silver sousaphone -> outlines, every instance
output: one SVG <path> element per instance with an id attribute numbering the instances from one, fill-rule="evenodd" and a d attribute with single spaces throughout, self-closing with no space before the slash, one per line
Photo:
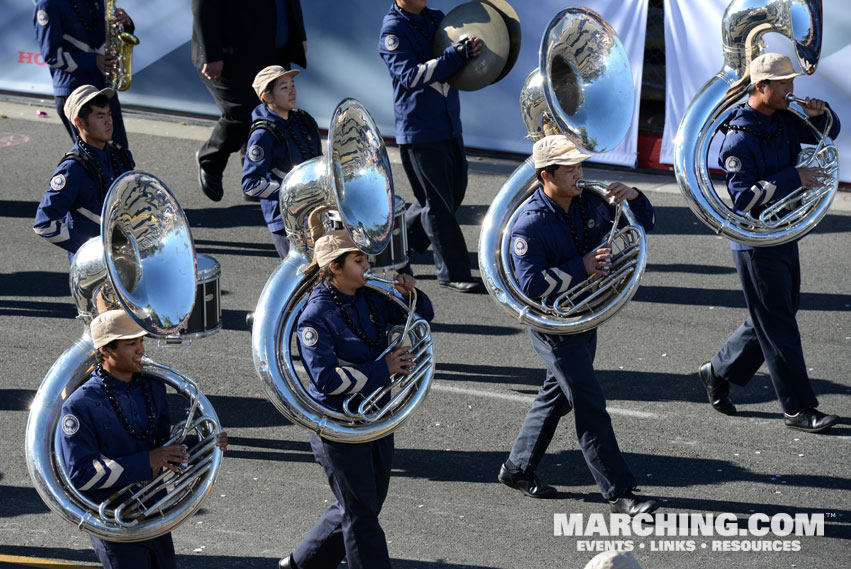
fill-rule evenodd
<path id="1" fill-rule="evenodd" d="M 32 404 L 27 426 L 25 447 L 27 466 L 36 489 L 49 508 L 84 531 L 107 541 L 128 542 L 150 539 L 168 532 L 197 511 L 210 491 L 221 467 L 222 453 L 215 448 L 215 437 L 220 431 L 217 414 L 196 383 L 178 371 L 144 357 L 144 373 L 167 384 L 187 400 L 188 413 L 173 429 L 169 444 L 178 444 L 191 434 L 199 441 L 190 448 L 188 465 L 179 475 L 167 470 L 148 483 L 138 483 L 117 490 L 112 497 L 100 503 L 93 502 L 71 484 L 63 464 L 58 426 L 63 402 L 87 379 L 96 366 L 95 350 L 88 329 L 92 319 L 105 310 L 122 308 L 150 334 L 169 335 L 179 331 L 185 324 L 195 304 L 196 278 L 194 246 L 185 214 L 173 195 L 159 179 L 145 172 L 130 171 L 117 178 L 107 194 L 101 216 L 101 236 L 88 241 L 78 251 L 71 266 L 70 285 L 80 318 L 87 326 L 83 336 L 56 361 L 43 379 Z"/>
<path id="2" fill-rule="evenodd" d="M 256 370 L 270 400 L 283 415 L 293 422 L 327 439 L 340 442 L 365 442 L 386 436 L 408 419 L 427 394 L 434 374 L 433 348 L 429 324 L 418 317 L 402 330 L 390 330 L 391 337 L 404 333 L 403 339 L 415 355 L 414 368 L 408 376 L 391 376 L 391 385 L 357 400 L 347 399 L 343 414 L 329 409 L 314 400 L 307 391 L 308 377 L 306 371 L 293 360 L 297 350 L 295 334 L 298 318 L 316 281 L 302 273 L 312 259 L 315 240 L 324 234 L 329 212 L 336 211 L 345 229 L 360 249 L 368 254 L 380 254 L 390 239 L 393 220 L 393 186 L 390 162 L 380 133 L 372 117 L 364 106 L 354 99 L 345 99 L 335 110 L 329 127 L 327 154 L 304 162 L 289 172 L 279 189 L 279 202 L 290 245 L 289 253 L 266 282 L 255 309 L 252 330 L 252 351 Z M 380 291 L 407 309 L 407 303 L 389 282 L 371 278 L 367 286 Z M 388 393 L 391 401 L 382 408 L 376 404 Z"/>
<path id="3" fill-rule="evenodd" d="M 635 93 L 630 65 L 621 41 L 609 24 L 598 14 L 586 8 L 575 7 L 560 11 L 550 22 L 541 41 L 539 67 L 528 76 L 520 96 L 521 114 L 528 131 L 528 139 L 535 141 L 552 134 L 564 134 L 579 146 L 593 152 L 605 152 L 618 145 L 628 130 L 632 120 Z M 538 331 L 551 334 L 574 334 L 595 328 L 617 313 L 636 292 L 646 264 L 646 240 L 643 229 L 625 201 L 617 207 L 612 230 L 603 245 L 611 246 L 613 255 L 612 271 L 606 276 L 594 275 L 562 294 L 552 303 L 529 298 L 522 292 L 513 271 L 511 256 L 510 231 L 522 207 L 539 187 L 531 157 L 514 171 L 495 197 L 483 221 L 479 244 L 479 265 L 486 288 L 500 306 L 520 322 Z M 604 197 L 606 184 L 582 181 L 577 186 Z M 617 227 L 622 217 L 626 222 L 625 227 Z"/>
<path id="4" fill-rule="evenodd" d="M 709 151 L 714 137 L 746 93 L 749 82 L 749 63 L 764 51 L 763 35 L 770 32 L 778 33 L 793 41 L 798 63 L 806 74 L 814 74 L 820 57 L 822 29 L 822 0 L 733 0 L 725 11 L 722 22 L 722 34 L 724 63 L 721 70 L 706 83 L 694 97 L 682 119 L 675 141 L 674 170 L 681 191 L 689 207 L 702 222 L 715 232 L 737 242 L 753 246 L 778 245 L 801 238 L 814 228 L 827 212 L 838 187 L 838 152 L 828 135 L 832 121 L 831 116 L 823 133 L 814 127 L 805 113 L 796 106 L 800 99 L 792 99 L 796 104 L 788 108 L 810 127 L 821 141 L 814 147 L 804 148 L 795 167 L 820 166 L 828 171 L 821 184 L 815 187 L 801 187 L 787 197 L 772 204 L 757 216 L 738 214 L 719 197 L 709 176 Z"/>

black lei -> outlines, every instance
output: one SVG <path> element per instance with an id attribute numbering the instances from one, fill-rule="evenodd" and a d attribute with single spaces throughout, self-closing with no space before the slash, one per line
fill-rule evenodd
<path id="1" fill-rule="evenodd" d="M 366 332 L 357 326 L 344 306 L 335 288 L 330 285 L 326 285 L 331 295 L 334 302 L 337 306 L 350 329 L 363 341 L 370 347 L 376 347 L 382 344 L 384 333 L 383 328 L 378 317 L 377 310 L 369 294 L 364 292 L 367 305 L 369 309 L 370 315 L 369 319 L 373 323 L 375 331 L 375 338 L 371 339 L 367 336 Z"/>
<path id="2" fill-rule="evenodd" d="M 145 430 L 142 434 L 137 433 L 130 423 L 119 403 L 117 402 L 111 386 L 109 382 L 109 378 L 105 377 L 106 373 L 101 366 L 99 369 L 106 395 L 116 413 L 125 429 L 133 438 L 140 441 L 147 440 L 151 435 L 155 426 L 155 417 L 152 397 L 148 383 L 143 375 L 138 377 L 142 388 L 145 400 L 147 415 L 147 425 Z"/>

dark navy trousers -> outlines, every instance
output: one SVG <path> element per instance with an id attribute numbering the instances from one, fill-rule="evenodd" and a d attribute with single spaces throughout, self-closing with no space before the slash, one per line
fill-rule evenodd
<path id="1" fill-rule="evenodd" d="M 635 488 L 637 484 L 619 449 L 606 407 L 605 397 L 593 369 L 596 350 L 597 332 L 593 330 L 578 334 L 555 336 L 529 330 L 533 348 L 546 364 L 547 375 L 514 443 L 509 458 L 510 465 L 530 473 L 534 472 L 552 440 L 561 417 L 573 410 L 578 441 L 585 460 L 604 498 L 613 500 L 627 490 Z"/>
<path id="2" fill-rule="evenodd" d="M 423 253 L 432 245 L 437 279 L 443 282 L 471 280 L 470 261 L 464 237 L 455 215 L 465 196 L 467 184 L 467 163 L 461 136 L 450 140 L 432 143 L 400 144 L 401 160 L 416 199 L 408 208 L 405 215 L 408 232 L 408 243 L 411 249 Z"/>
<path id="3" fill-rule="evenodd" d="M 310 443 L 317 461 L 324 469 L 330 486 L 337 500 L 327 508 L 320 519 L 293 553 L 293 558 L 300 569 L 332 569 L 337 567 L 345 559 L 351 569 L 390 569 L 390 561 L 385 535 L 379 523 L 378 516 L 388 492 L 394 451 L 393 434 L 372 442 L 357 444 L 331 442 L 311 433 Z"/>
<path id="4" fill-rule="evenodd" d="M 139 542 L 123 543 L 105 541 L 90 535 L 93 548 L 104 569 L 176 569 L 176 558 L 171 533 L 152 539 Z"/>
<path id="5" fill-rule="evenodd" d="M 796 316 L 800 301 L 800 265 L 797 242 L 777 246 L 749 250 L 733 250 L 733 257 L 744 294 L 750 317 L 733 333 L 712 361 L 712 366 L 718 375 L 737 385 L 745 385 L 765 361 L 778 399 L 784 412 L 792 415 L 803 409 L 817 407 L 818 403 L 807 373 Z"/>

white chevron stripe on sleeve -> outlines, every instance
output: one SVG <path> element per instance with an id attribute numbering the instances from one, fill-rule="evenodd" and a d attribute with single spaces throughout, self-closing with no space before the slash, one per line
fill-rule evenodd
<path id="1" fill-rule="evenodd" d="M 267 198 L 275 191 L 280 187 L 280 183 L 275 181 L 269 181 L 265 182 L 262 182 L 254 188 L 249 190 L 246 194 L 258 198 Z"/>
<path id="2" fill-rule="evenodd" d="M 76 211 L 91 221 L 97 224 L 101 224 L 101 216 L 87 209 L 83 208 L 78 208 Z"/>
<path id="3" fill-rule="evenodd" d="M 426 62 L 426 74 L 423 82 L 427 84 L 431 82 L 431 79 L 436 68 L 437 63 L 437 59 L 433 59 Z"/>
<path id="4" fill-rule="evenodd" d="M 91 479 L 78 489 L 80 492 L 86 491 L 90 489 L 101 479 L 105 476 L 106 472 L 100 460 L 96 459 L 91 462 L 96 471 L 94 475 Z"/>
<path id="5" fill-rule="evenodd" d="M 744 213 L 750 211 L 759 201 L 763 195 L 763 192 L 759 184 L 754 184 L 750 189 L 753 193 L 753 198 L 743 209 Z"/>
<path id="6" fill-rule="evenodd" d="M 345 369 L 337 366 L 336 371 L 342 383 L 338 388 L 328 394 L 329 395 L 339 395 L 345 393 L 347 389 L 351 386 L 352 382 L 344 370 Z"/>
<path id="7" fill-rule="evenodd" d="M 567 273 L 558 268 L 554 268 L 551 269 L 554 274 L 561 280 L 561 285 L 556 292 L 559 293 L 566 291 L 570 285 L 573 278 Z"/>
<path id="8" fill-rule="evenodd" d="M 411 88 L 417 87 L 426 71 L 426 64 L 417 64 L 417 73 L 415 77 L 411 83 Z"/>
<path id="9" fill-rule="evenodd" d="M 65 63 L 64 56 L 64 52 L 63 48 L 59 47 L 56 53 L 56 62 L 50 65 L 55 68 L 61 68 Z"/>
<path id="10" fill-rule="evenodd" d="M 95 49 L 84 42 L 73 37 L 68 34 L 63 34 L 62 38 L 82 51 L 88 53 L 93 53 L 97 51 Z"/>
<path id="11" fill-rule="evenodd" d="M 77 70 L 78 66 L 73 58 L 70 53 L 66 52 L 63 55 L 67 66 L 65 72 L 71 73 Z"/>
<path id="12" fill-rule="evenodd" d="M 355 381 L 355 385 L 349 390 L 349 393 L 359 393 L 363 389 L 366 384 L 368 380 L 367 376 L 355 368 L 351 367 L 346 367 L 345 370 L 353 377 Z"/>
<path id="13" fill-rule="evenodd" d="M 55 225 L 51 224 L 52 225 L 42 228 L 34 228 L 34 232 L 42 237 L 46 238 L 50 243 L 58 243 L 70 239 L 70 233 L 68 227 L 61 221 L 54 221 Z"/>
<path id="14" fill-rule="evenodd" d="M 765 195 L 761 202 L 764 205 L 769 203 L 773 197 L 776 190 L 776 185 L 766 181 L 767 182 L 763 182 L 763 186 L 765 191 Z"/>
<path id="15" fill-rule="evenodd" d="M 278 177 L 282 180 L 286 177 L 287 173 L 280 170 L 281 169 L 275 168 L 271 168 L 271 173 Z"/>
<path id="16" fill-rule="evenodd" d="M 101 457 L 106 467 L 110 471 L 110 475 L 106 481 L 99 488 L 109 488 L 115 485 L 118 480 L 123 473 L 124 469 L 122 466 L 113 460 L 101 455 Z"/>
<path id="17" fill-rule="evenodd" d="M 549 274 L 547 270 L 543 270 L 542 273 L 546 282 L 548 283 L 548 288 L 541 294 L 541 298 L 544 298 L 550 295 L 555 289 L 557 285 L 556 279 Z"/>

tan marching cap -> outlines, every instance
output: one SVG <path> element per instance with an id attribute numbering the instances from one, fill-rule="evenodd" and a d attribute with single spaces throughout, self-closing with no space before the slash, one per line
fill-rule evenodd
<path id="1" fill-rule="evenodd" d="M 323 236 L 316 241 L 314 248 L 314 257 L 311 266 L 317 266 L 321 269 L 327 267 L 332 261 L 345 253 L 355 251 L 360 251 L 346 231 L 336 231 Z"/>
<path id="2" fill-rule="evenodd" d="M 99 348 L 115 340 L 133 339 L 149 334 L 136 323 L 128 313 L 123 310 L 110 310 L 97 316 L 91 323 L 90 328 L 90 332 L 95 348 Z"/>
<path id="3" fill-rule="evenodd" d="M 68 120 L 72 122 L 77 117 L 84 106 L 90 101 L 99 95 L 103 95 L 110 99 L 114 96 L 115 92 L 110 88 L 98 89 L 92 85 L 82 85 L 74 90 L 68 97 L 63 107 L 63 110 Z"/>
<path id="4" fill-rule="evenodd" d="M 552 165 L 572 165 L 579 164 L 592 156 L 580 152 L 576 145 L 564 135 L 550 135 L 539 140 L 534 144 L 532 154 L 535 168 L 537 169 L 546 167 Z"/>
<path id="5" fill-rule="evenodd" d="M 641 569 L 641 567 L 632 555 L 628 552 L 612 551 L 608 551 L 599 554 L 590 560 L 584 569 Z"/>
<path id="6" fill-rule="evenodd" d="M 780 80 L 787 79 L 802 75 L 803 74 L 795 71 L 792 61 L 787 56 L 776 53 L 765 53 L 754 59 L 750 64 L 749 71 L 751 83 L 755 84 L 761 81 L 768 80 Z"/>
<path id="7" fill-rule="evenodd" d="M 279 65 L 273 65 L 265 68 L 258 72 L 254 79 L 252 86 L 258 97 L 262 100 L 261 94 L 266 90 L 270 83 L 281 77 L 294 77 L 299 74 L 300 70 L 287 70 L 283 67 Z"/>

